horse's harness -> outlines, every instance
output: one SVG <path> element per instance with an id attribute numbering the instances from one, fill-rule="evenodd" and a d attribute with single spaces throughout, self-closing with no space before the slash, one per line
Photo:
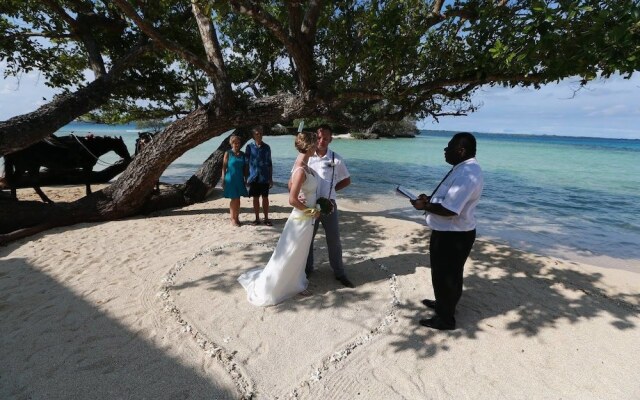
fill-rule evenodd
<path id="1" fill-rule="evenodd" d="M 101 160 L 87 148 L 77 136 L 73 134 L 69 135 L 74 138 L 80 145 L 83 148 L 93 157 L 96 159 L 96 163 L 102 166 L 112 166 L 116 164 L 109 163 Z"/>

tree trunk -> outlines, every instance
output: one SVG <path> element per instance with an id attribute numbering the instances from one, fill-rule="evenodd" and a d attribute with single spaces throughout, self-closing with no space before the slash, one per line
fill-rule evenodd
<path id="1" fill-rule="evenodd" d="M 27 147 L 41 140 L 81 116 L 101 106 L 108 101 L 112 93 L 125 83 L 119 79 L 126 67 L 133 63 L 148 50 L 147 46 L 138 46 L 121 58 L 115 61 L 110 72 L 98 78 L 85 87 L 80 89 L 75 92 L 57 96 L 56 99 L 33 112 L 11 118 L 5 121 L 0 121 L 0 155 L 8 154 Z"/>
<path id="2" fill-rule="evenodd" d="M 147 201 L 140 212 L 144 214 L 168 208 L 179 207 L 203 201 L 211 194 L 221 177 L 223 158 L 226 151 L 230 150 L 231 147 L 228 140 L 224 140 L 219 146 L 205 161 L 194 175 L 190 177 L 186 183 L 181 185 L 175 185 L 167 189 L 160 190 L 160 193 L 154 193 L 148 202 Z M 242 127 L 236 129 L 227 139 L 232 135 L 236 135 L 240 137 L 241 141 L 241 148 L 251 137 L 251 131 L 249 127 Z"/>
<path id="3" fill-rule="evenodd" d="M 154 137 L 153 141 L 134 158 L 129 166 L 111 186 L 71 203 L 59 203 L 46 206 L 45 212 L 37 211 L 38 217 L 20 221 L 9 210 L 12 206 L 0 207 L 0 243 L 16 240 L 53 227 L 65 226 L 83 222 L 92 222 L 110 220 L 132 216 L 144 210 L 148 211 L 155 208 L 144 206 L 152 199 L 153 191 L 156 182 L 167 167 L 186 151 L 237 126 L 250 126 L 260 124 L 271 125 L 281 121 L 306 116 L 317 116 L 328 107 L 317 99 L 311 100 L 286 94 L 257 99 L 242 109 L 221 115 L 214 115 L 208 107 L 201 107 L 184 118 L 175 122 Z M 207 161 L 200 171 L 185 184 L 184 190 L 176 188 L 161 192 L 156 202 L 156 209 L 180 206 L 204 199 L 208 191 L 215 185 L 220 174 L 219 159 L 228 143 L 221 146 Z M 180 196 L 184 198 L 176 204 L 173 199 Z M 43 210 L 42 206 L 38 205 L 37 210 Z M 247 131 L 244 141 L 248 139 Z"/>
<path id="4" fill-rule="evenodd" d="M 104 77 L 96 80 L 84 88 L 72 93 L 60 96 L 55 100 L 31 113 L 14 117 L 8 120 L 0 122 L 0 154 L 5 155 L 29 146 L 43 139 L 80 116 L 100 106 L 106 102 L 112 92 L 110 85 L 110 79 Z"/>

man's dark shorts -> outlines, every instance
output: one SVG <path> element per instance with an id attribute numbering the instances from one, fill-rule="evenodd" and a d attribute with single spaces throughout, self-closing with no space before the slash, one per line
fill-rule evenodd
<path id="1" fill-rule="evenodd" d="M 262 183 L 254 182 L 249 184 L 249 197 L 256 197 L 260 196 L 264 197 L 268 196 L 269 192 L 269 183 Z"/>

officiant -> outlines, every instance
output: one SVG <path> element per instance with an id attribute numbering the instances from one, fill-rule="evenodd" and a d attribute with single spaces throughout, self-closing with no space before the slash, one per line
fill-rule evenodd
<path id="1" fill-rule="evenodd" d="M 469 255 L 476 237 L 476 225 L 475 210 L 483 190 L 483 173 L 476 159 L 476 139 L 471 133 L 462 132 L 455 134 L 444 149 L 445 161 L 453 166 L 434 190 L 431 196 L 423 194 L 411 202 L 415 209 L 424 210 L 427 225 L 432 229 L 429 247 L 432 283 L 435 299 L 425 299 L 421 301 L 425 306 L 434 310 L 435 314 L 432 318 L 419 320 L 422 326 L 440 330 L 452 330 L 456 328 L 455 309 L 462 294 L 464 265 Z"/>

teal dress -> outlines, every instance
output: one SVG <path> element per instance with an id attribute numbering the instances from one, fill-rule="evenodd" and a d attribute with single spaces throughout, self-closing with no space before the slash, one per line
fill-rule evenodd
<path id="1" fill-rule="evenodd" d="M 248 193 L 244 181 L 244 173 L 245 167 L 247 161 L 243 152 L 240 152 L 237 157 L 233 152 L 234 151 L 228 150 L 228 156 L 227 169 L 225 174 L 224 181 L 225 185 L 223 194 L 225 198 L 229 198 L 233 199 L 243 197 L 241 196 L 247 197 Z"/>

